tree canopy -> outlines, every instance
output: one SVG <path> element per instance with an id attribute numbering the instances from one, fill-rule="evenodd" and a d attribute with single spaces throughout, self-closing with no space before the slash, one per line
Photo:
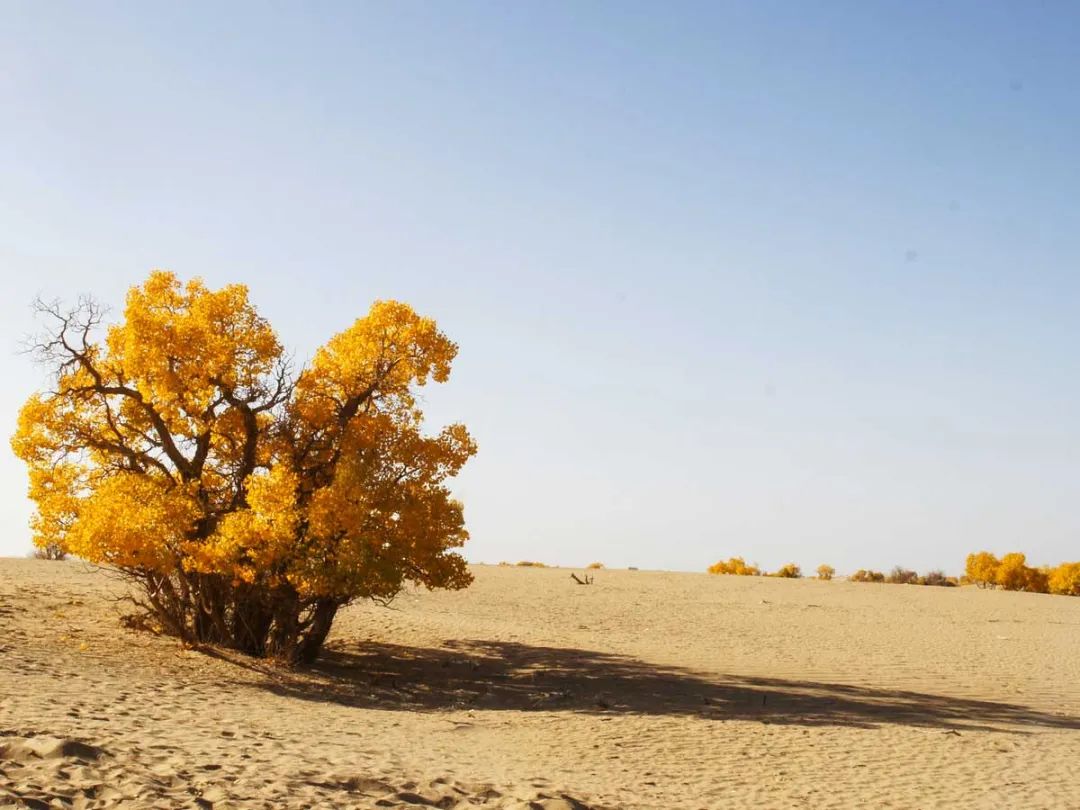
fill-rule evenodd
<path id="1" fill-rule="evenodd" d="M 269 323 L 257 313 L 243 284 L 212 290 L 199 280 L 182 283 L 171 273 L 158 271 L 129 292 L 121 321 L 105 328 L 103 310 L 87 298 L 68 311 L 55 304 L 40 307 L 50 326 L 34 348 L 51 373 L 52 389 L 32 396 L 21 411 L 12 446 L 29 467 L 35 541 L 120 570 L 141 585 L 142 603 L 167 631 L 194 642 L 215 643 L 295 663 L 311 661 L 317 654 L 339 607 L 359 598 L 390 599 L 409 581 L 433 588 L 464 588 L 472 581 L 462 557 L 453 551 L 467 540 L 462 504 L 453 499 L 446 485 L 477 448 L 463 424 L 450 425 L 435 435 L 425 434 L 416 388 L 448 379 L 457 348 L 434 324 L 402 302 L 380 301 L 348 328 L 332 337 L 303 369 L 294 369 Z"/>

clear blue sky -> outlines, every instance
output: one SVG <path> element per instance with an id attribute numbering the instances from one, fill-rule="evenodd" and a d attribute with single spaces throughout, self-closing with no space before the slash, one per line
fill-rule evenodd
<path id="1" fill-rule="evenodd" d="M 462 347 L 451 384 L 427 393 L 432 422 L 466 421 L 482 448 L 457 486 L 474 536 L 466 556 L 479 561 L 527 559 L 696 570 L 737 553 L 766 565 L 958 568 L 970 549 L 1024 550 L 1035 563 L 1080 558 L 1080 12 L 1074 3 L 536 3 L 150 4 L 0 2 L 0 271 L 3 275 L 0 427 L 10 436 L 19 404 L 42 380 L 17 344 L 33 327 L 30 299 L 90 292 L 119 307 L 125 288 L 160 266 L 216 284 L 239 280 L 301 358 L 381 297 L 401 298 L 433 316 Z M 24 471 L 6 449 L 0 455 L 0 554 L 29 549 Z"/>

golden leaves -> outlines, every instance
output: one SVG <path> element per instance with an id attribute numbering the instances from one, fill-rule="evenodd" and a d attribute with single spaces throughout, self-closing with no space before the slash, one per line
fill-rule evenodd
<path id="1" fill-rule="evenodd" d="M 366 315 L 328 341 L 293 385 L 285 373 L 278 338 L 249 302 L 247 287 L 234 284 L 212 291 L 199 279 L 182 284 L 172 273 L 157 271 L 129 292 L 122 321 L 109 328 L 102 342 L 92 342 L 66 319 L 52 347 L 66 350 L 55 368 L 55 391 L 28 399 L 11 445 L 30 467 L 36 542 L 57 542 L 73 553 L 96 562 L 171 575 L 220 575 L 225 581 L 267 588 L 292 587 L 304 598 L 329 597 L 342 602 L 362 596 L 391 597 L 406 579 L 434 587 L 464 587 L 470 579 L 463 559 L 450 551 L 467 540 L 462 505 L 451 497 L 445 484 L 477 450 L 464 425 L 451 425 L 434 435 L 425 435 L 413 392 L 430 380 L 447 381 L 457 348 L 431 321 L 398 301 L 377 301 Z"/>
<path id="2" fill-rule="evenodd" d="M 141 287 L 134 287 L 128 294 L 123 323 L 108 330 L 108 365 L 123 369 L 125 378 L 135 381 L 141 397 L 153 402 L 173 431 L 196 433 L 206 420 L 204 414 L 224 387 L 232 389 L 257 386 L 281 355 L 281 347 L 271 327 L 249 303 L 247 287 L 236 284 L 211 292 L 198 278 L 182 286 L 174 274 L 156 270 Z"/>
<path id="3" fill-rule="evenodd" d="M 150 477 L 133 473 L 120 473 L 101 479 L 87 496 L 80 498 L 76 519 L 66 536 L 65 545 L 69 552 L 94 562 L 164 571 L 171 569 L 178 562 L 181 545 L 193 530 L 201 514 L 194 487 L 167 487 Z"/>
<path id="4" fill-rule="evenodd" d="M 763 573 L 756 565 L 746 563 L 742 557 L 733 557 L 726 561 L 719 561 L 708 568 L 708 573 L 722 575 L 759 576 Z"/>

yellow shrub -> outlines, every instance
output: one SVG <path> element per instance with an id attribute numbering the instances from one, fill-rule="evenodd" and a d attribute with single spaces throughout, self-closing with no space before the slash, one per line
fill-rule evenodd
<path id="1" fill-rule="evenodd" d="M 835 570 L 833 567 L 826 564 L 821 564 L 816 570 L 817 576 L 819 580 L 831 580 L 835 574 Z"/>
<path id="2" fill-rule="evenodd" d="M 530 561 L 520 561 L 515 565 L 522 567 L 530 567 L 545 568 L 548 566 L 542 562 Z"/>
<path id="3" fill-rule="evenodd" d="M 1005 590 L 1018 591 L 1024 589 L 1028 578 L 1028 569 L 1025 554 L 1013 552 L 1003 556 L 996 571 L 995 581 L 997 585 Z"/>
<path id="4" fill-rule="evenodd" d="M 967 580 L 981 588 L 994 587 L 997 583 L 997 573 L 1001 562 L 990 552 L 984 551 L 968 555 L 966 560 L 965 573 Z"/>
<path id="5" fill-rule="evenodd" d="M 1039 568 L 1027 568 L 1024 590 L 1028 592 L 1045 594 L 1049 593 L 1049 578 L 1050 570 L 1046 567 Z"/>
<path id="6" fill-rule="evenodd" d="M 800 567 L 794 563 L 789 563 L 784 565 L 769 576 L 783 578 L 802 578 L 802 573 Z"/>
<path id="7" fill-rule="evenodd" d="M 460 590 L 473 581 L 464 558 L 455 551 L 468 540 L 462 506 L 448 484 L 477 449 L 463 424 L 451 425 L 436 433 L 423 430 L 420 392 L 430 382 L 446 382 L 458 348 L 433 322 L 402 302 L 380 301 L 318 349 L 308 363 L 293 365 L 268 321 L 260 316 L 241 283 L 212 290 L 197 278 L 185 283 L 171 273 L 155 270 L 142 285 L 130 288 L 120 321 L 107 326 L 102 308 L 86 298 L 71 311 L 41 304 L 49 325 L 35 348 L 50 382 L 22 408 L 11 448 L 29 466 L 29 494 L 38 507 L 31 521 L 34 543 L 117 569 L 144 591 L 157 624 L 190 643 L 219 645 L 292 664 L 312 663 L 341 608 L 357 600 L 387 601 L 409 584 Z"/>
<path id="8" fill-rule="evenodd" d="M 599 562 L 592 562 L 586 567 L 589 569 L 602 569 L 605 567 L 603 563 Z"/>
<path id="9" fill-rule="evenodd" d="M 708 568 L 708 573 L 713 574 L 751 576 L 761 576 L 761 571 L 757 566 L 752 564 L 748 565 L 741 557 L 733 557 L 726 561 L 719 561 Z"/>
<path id="10" fill-rule="evenodd" d="M 1063 563 L 1050 571 L 1048 578 L 1048 588 L 1050 593 L 1076 596 L 1080 596 L 1080 561 L 1070 563 Z"/>

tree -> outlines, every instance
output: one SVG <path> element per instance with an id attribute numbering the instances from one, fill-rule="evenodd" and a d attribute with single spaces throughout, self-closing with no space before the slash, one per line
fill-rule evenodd
<path id="1" fill-rule="evenodd" d="M 787 563 L 775 572 L 768 576 L 783 578 L 802 578 L 801 568 L 796 563 Z"/>
<path id="2" fill-rule="evenodd" d="M 835 575 L 835 570 L 831 565 L 823 564 L 816 569 L 818 579 L 827 581 L 832 579 Z"/>
<path id="3" fill-rule="evenodd" d="M 969 581 L 981 588 L 994 587 L 998 582 L 997 574 L 1000 561 L 990 552 L 984 551 L 968 555 L 966 560 L 965 573 Z"/>
<path id="4" fill-rule="evenodd" d="M 463 425 L 452 425 L 433 436 L 422 433 L 423 416 L 415 397 L 417 386 L 447 380 L 457 348 L 434 324 L 402 303 L 384 300 L 318 350 L 309 366 L 295 373 L 272 329 L 249 302 L 247 288 L 238 284 L 211 291 L 199 279 L 182 284 L 170 273 L 156 272 L 129 293 L 122 319 L 100 336 L 103 311 L 89 299 L 67 312 L 55 304 L 41 307 L 51 326 L 34 348 L 53 376 L 52 390 L 32 396 L 22 409 L 12 448 L 29 465 L 30 495 L 38 507 L 32 525 L 37 546 L 57 545 L 67 552 L 119 570 L 141 587 L 141 603 L 166 630 L 192 642 L 214 643 L 296 664 L 314 660 L 340 607 L 358 599 L 390 600 L 410 581 L 431 588 L 464 588 L 472 581 L 463 558 L 452 551 L 467 540 L 462 508 L 445 486 L 477 448 Z"/>
<path id="5" fill-rule="evenodd" d="M 708 568 L 708 573 L 722 575 L 758 576 L 762 575 L 760 570 L 755 564 L 747 564 L 742 557 L 733 557 L 726 561 L 719 561 Z"/>
<path id="6" fill-rule="evenodd" d="M 996 572 L 996 584 L 1004 590 L 1016 591 L 1023 590 L 1028 580 L 1028 569 L 1026 565 L 1026 556 L 1022 553 L 1007 553 L 1001 559 Z"/>
<path id="7" fill-rule="evenodd" d="M 1080 561 L 1071 563 L 1062 563 L 1050 572 L 1048 578 L 1048 589 L 1050 593 L 1076 596 L 1080 596 Z"/>

